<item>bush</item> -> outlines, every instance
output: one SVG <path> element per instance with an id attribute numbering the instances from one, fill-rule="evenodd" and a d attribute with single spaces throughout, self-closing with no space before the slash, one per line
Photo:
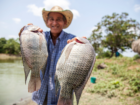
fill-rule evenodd
<path id="1" fill-rule="evenodd" d="M 110 58 L 111 54 L 111 52 L 109 51 L 104 51 L 103 48 L 99 48 L 98 54 L 97 58 Z"/>
<path id="2" fill-rule="evenodd" d="M 19 39 L 14 39 L 12 38 L 7 40 L 4 38 L 0 38 L 0 53 L 12 54 L 19 55 L 20 53 L 20 48 Z"/>
<path id="3" fill-rule="evenodd" d="M 5 53 L 5 49 L 2 47 L 6 44 L 7 40 L 4 38 L 0 38 L 0 53 Z"/>
<path id="4" fill-rule="evenodd" d="M 136 59 L 140 59 L 140 55 L 138 54 L 136 55 L 134 55 L 133 59 L 136 60 Z"/>
<path id="5" fill-rule="evenodd" d="M 129 84 L 130 82 L 130 86 L 131 86 L 133 91 L 136 92 L 140 91 L 140 82 L 139 78 L 132 78 L 131 80 L 130 78 Z"/>

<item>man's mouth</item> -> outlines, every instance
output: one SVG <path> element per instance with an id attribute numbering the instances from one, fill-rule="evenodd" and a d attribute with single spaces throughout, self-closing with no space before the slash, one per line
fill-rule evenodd
<path id="1" fill-rule="evenodd" d="M 58 26 L 52 26 L 53 29 L 58 29 Z"/>

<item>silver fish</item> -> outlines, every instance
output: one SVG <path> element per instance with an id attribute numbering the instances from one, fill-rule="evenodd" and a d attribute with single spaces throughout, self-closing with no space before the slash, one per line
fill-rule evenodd
<path id="1" fill-rule="evenodd" d="M 76 40 L 66 45 L 59 59 L 56 67 L 55 82 L 56 93 L 57 95 L 59 88 L 60 90 L 60 94 L 58 102 L 58 105 L 72 105 L 73 103 L 73 91 L 74 91 L 76 96 L 77 104 L 78 105 L 81 94 L 89 78 L 93 68 L 95 61 L 96 57 L 94 49 L 87 39 L 78 37 L 77 36 Z M 61 86 L 61 90 L 60 88 Z"/>
<path id="2" fill-rule="evenodd" d="M 132 44 L 132 49 L 135 53 L 136 52 L 140 54 L 140 39 L 133 41 Z"/>
<path id="3" fill-rule="evenodd" d="M 20 36 L 20 44 L 22 59 L 24 68 L 25 76 L 25 85 L 26 83 L 26 82 L 28 75 L 31 69 L 31 74 L 29 83 L 28 84 L 28 92 L 33 92 L 39 90 L 41 85 L 40 75 L 40 71 L 41 69 L 44 76 L 45 70 L 45 69 L 47 61 L 48 54 L 47 47 L 47 43 L 46 41 L 43 33 L 39 33 L 38 31 L 39 27 L 32 25 L 27 25 L 29 26 L 25 26 L 23 31 Z"/>

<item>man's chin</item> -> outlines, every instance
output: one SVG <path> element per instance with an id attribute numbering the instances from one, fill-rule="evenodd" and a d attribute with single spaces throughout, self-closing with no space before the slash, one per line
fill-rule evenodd
<path id="1" fill-rule="evenodd" d="M 62 30 L 61 31 L 55 30 L 51 30 L 51 33 L 55 34 L 59 34 Z"/>

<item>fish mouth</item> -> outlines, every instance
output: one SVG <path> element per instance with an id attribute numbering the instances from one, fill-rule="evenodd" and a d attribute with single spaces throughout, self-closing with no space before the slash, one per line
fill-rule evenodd
<path id="1" fill-rule="evenodd" d="M 36 31 L 32 31 L 30 32 L 38 33 L 38 30 L 34 30 Z"/>
<path id="2" fill-rule="evenodd" d="M 75 41 L 79 43 L 84 44 L 84 43 L 80 41 L 76 38 Z"/>

